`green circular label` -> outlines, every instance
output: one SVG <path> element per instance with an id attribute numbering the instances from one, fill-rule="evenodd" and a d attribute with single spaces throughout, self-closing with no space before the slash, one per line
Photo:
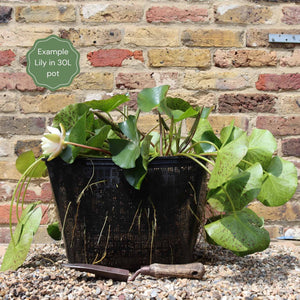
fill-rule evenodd
<path id="1" fill-rule="evenodd" d="M 44 39 L 40 39 L 36 40 L 31 50 L 27 54 L 27 72 L 33 79 L 36 85 L 39 86 L 45 87 L 53 91 L 64 86 L 69 86 L 76 75 L 80 72 L 79 63 L 80 54 L 73 46 L 69 40 L 63 39 L 53 35 L 52 35 Z"/>

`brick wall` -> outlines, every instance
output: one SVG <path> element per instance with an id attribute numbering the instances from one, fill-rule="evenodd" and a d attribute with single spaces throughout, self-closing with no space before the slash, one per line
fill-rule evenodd
<path id="1" fill-rule="evenodd" d="M 33 147 L 36 154 L 40 153 L 39 140 L 54 114 L 65 105 L 92 99 L 102 99 L 113 93 L 131 92 L 133 96 L 142 88 L 169 83 L 172 96 L 180 96 L 194 103 L 209 105 L 214 104 L 216 108 L 211 120 L 217 132 L 234 117 L 236 124 L 249 131 L 255 126 L 269 129 L 278 138 L 279 146 L 278 153 L 286 157 L 300 167 L 300 44 L 272 44 L 268 42 L 268 33 L 300 34 L 300 1 L 277 0 L 261 1 L 241 0 L 235 1 L 191 0 L 138 0 L 132 1 L 118 0 L 97 1 L 63 0 L 2 0 L 0 6 L 0 242 L 7 241 L 8 206 L 13 189 L 19 176 L 13 165 L 18 154 Z M 36 39 L 44 38 L 53 33 L 63 38 L 70 39 L 81 55 L 80 63 L 81 71 L 70 87 L 62 88 L 54 92 L 36 86 L 30 76 L 26 74 L 26 54 Z M 284 227 L 296 225 L 300 220 L 300 193 L 299 188 L 293 200 L 283 207 L 263 210 L 257 202 L 251 206 L 269 223 L 273 235 L 279 235 Z M 25 201 L 42 200 L 44 210 L 50 202 L 50 209 L 42 220 L 46 224 L 53 216 L 53 206 L 50 186 L 47 180 L 33 183 Z M 144 125 L 153 122 L 150 114 L 143 117 Z"/>

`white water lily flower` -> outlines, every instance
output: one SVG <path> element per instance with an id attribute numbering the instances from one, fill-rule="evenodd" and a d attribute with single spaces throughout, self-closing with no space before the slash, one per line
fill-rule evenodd
<path id="1" fill-rule="evenodd" d="M 56 128 L 49 126 L 47 126 L 47 128 L 50 133 L 51 134 L 45 134 L 43 138 L 42 136 L 42 141 L 41 145 L 43 152 L 43 154 L 47 155 L 51 154 L 47 160 L 49 161 L 53 159 L 59 155 L 62 151 L 62 150 L 66 148 L 65 138 L 66 134 L 65 130 L 62 124 L 60 124 L 60 130 Z"/>

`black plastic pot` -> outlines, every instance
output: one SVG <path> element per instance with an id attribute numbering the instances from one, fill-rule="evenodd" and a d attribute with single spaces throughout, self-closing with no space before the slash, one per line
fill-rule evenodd
<path id="1" fill-rule="evenodd" d="M 153 263 L 187 263 L 193 261 L 193 251 L 199 228 L 199 221 L 202 217 L 199 211 L 201 184 L 204 177 L 204 170 L 192 160 L 181 157 L 161 157 L 153 160 L 149 165 L 148 173 L 144 180 L 140 191 L 136 190 L 128 184 L 123 174 L 123 170 L 118 167 L 108 158 L 78 159 L 72 164 L 68 164 L 58 158 L 47 163 L 50 179 L 64 232 L 66 251 L 69 262 L 74 263 L 99 263 L 105 265 L 135 270 L 141 266 Z"/>

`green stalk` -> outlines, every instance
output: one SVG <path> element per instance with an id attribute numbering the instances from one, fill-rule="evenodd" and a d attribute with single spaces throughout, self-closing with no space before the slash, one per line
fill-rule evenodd
<path id="1" fill-rule="evenodd" d="M 201 159 L 203 158 L 201 157 L 196 155 L 192 155 L 185 153 L 179 153 L 175 155 L 178 156 L 184 156 L 189 158 L 194 161 L 204 169 L 207 173 L 211 175 L 211 173 L 207 167 L 194 157 L 202 158 Z M 211 161 L 210 163 L 212 163 Z"/>
<path id="2" fill-rule="evenodd" d="M 100 148 L 84 145 L 72 142 L 66 141 L 65 140 L 65 144 L 67 144 L 83 148 L 97 151 L 107 154 L 111 156 L 111 152 L 107 150 Z"/>
<path id="3" fill-rule="evenodd" d="M 173 137 L 174 123 L 174 119 L 172 116 L 171 121 L 169 132 L 169 143 L 168 147 L 166 151 L 166 156 L 168 156 L 169 152 L 170 152 L 172 143 L 173 141 Z"/>
<path id="4" fill-rule="evenodd" d="M 191 150 L 191 149 L 197 145 L 202 143 L 209 144 L 216 148 L 217 151 L 220 149 L 213 143 L 209 141 L 201 141 L 197 142 L 193 144 L 188 148 L 184 151 L 187 152 Z M 215 153 L 213 152 L 206 152 L 209 153 Z"/>
<path id="5" fill-rule="evenodd" d="M 18 211 L 19 199 L 20 198 L 22 189 L 27 178 L 30 173 L 36 166 L 40 161 L 43 158 L 41 157 L 38 159 L 28 167 L 22 175 L 17 184 L 14 190 L 11 200 L 10 209 L 9 220 L 9 224 L 11 239 L 14 246 L 15 246 L 15 242 L 13 237 L 12 224 L 12 219 L 13 205 L 15 200 L 16 194 L 17 196 L 17 204 L 16 209 L 18 221 L 19 221 Z M 28 187 L 28 186 L 27 184 L 23 194 L 24 196 Z M 22 188 L 21 189 L 21 190 L 18 189 Z M 18 191 L 18 196 L 17 194 Z"/>
<path id="6" fill-rule="evenodd" d="M 160 146 L 159 153 L 160 151 L 160 156 L 163 156 L 163 138 L 162 125 L 161 118 L 162 120 L 160 113 L 159 114 L 159 124 L 160 140 Z"/>

